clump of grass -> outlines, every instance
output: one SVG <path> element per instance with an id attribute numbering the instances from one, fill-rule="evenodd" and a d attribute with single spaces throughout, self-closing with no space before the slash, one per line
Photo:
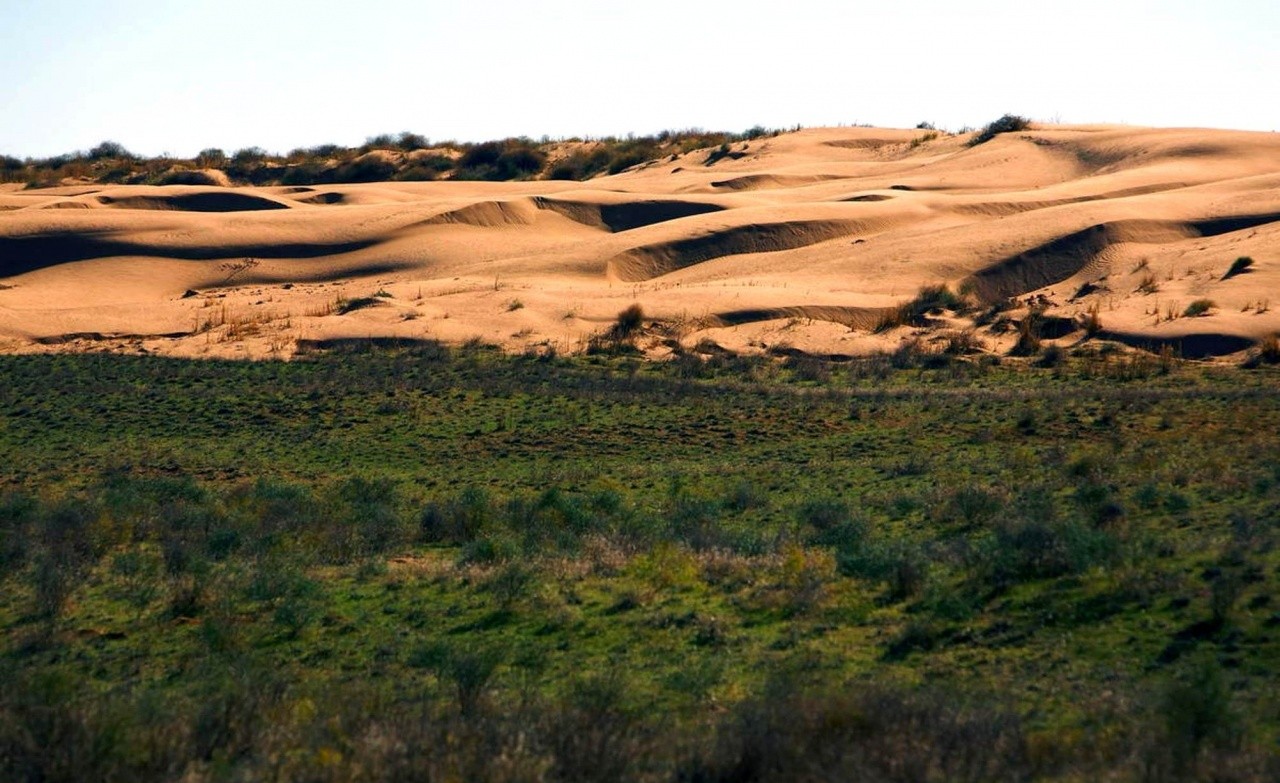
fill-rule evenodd
<path id="1" fill-rule="evenodd" d="M 970 147 L 978 146 L 991 140 L 1000 134 L 1025 130 L 1030 127 L 1030 122 L 1027 118 L 1011 114 L 1006 114 L 985 126 L 969 143 Z"/>
<path id="2" fill-rule="evenodd" d="M 521 309 L 525 306 L 521 300 L 517 299 L 512 299 L 507 305 L 507 311 L 512 312 Z"/>
<path id="3" fill-rule="evenodd" d="M 1225 280 L 1244 273 L 1248 272 L 1254 264 L 1254 260 L 1251 257 L 1243 256 L 1236 259 L 1232 264 L 1228 271 L 1223 275 L 1222 279 Z"/>
<path id="4" fill-rule="evenodd" d="M 909 146 L 912 148 L 916 148 L 922 145 L 935 140 L 941 135 L 937 130 L 930 130 L 920 136 L 913 138 Z"/>
<path id="5" fill-rule="evenodd" d="M 967 330 L 952 332 L 947 335 L 947 343 L 942 352 L 952 355 L 967 355 L 981 352 L 986 348 L 985 344 L 971 328 Z"/>
<path id="6" fill-rule="evenodd" d="M 1183 317 L 1197 317 L 1206 315 L 1215 307 L 1215 303 L 1211 300 L 1207 299 L 1198 299 L 1189 304 L 1183 313 Z"/>
<path id="7" fill-rule="evenodd" d="M 611 329 L 612 335 L 620 339 L 624 339 L 632 336 L 643 325 L 644 313 L 640 305 L 636 303 L 631 305 L 620 312 L 617 316 L 614 324 Z"/>
<path id="8" fill-rule="evenodd" d="M 1265 364 L 1270 365 L 1280 364 L 1280 339 L 1275 335 L 1270 335 L 1262 340 L 1244 361 L 1243 367 L 1247 369 L 1255 369 Z"/>
<path id="9" fill-rule="evenodd" d="M 1102 330 L 1102 322 L 1100 318 L 1098 305 L 1094 304 L 1086 313 L 1083 319 L 1083 326 L 1088 337 L 1096 337 Z"/>
<path id="10" fill-rule="evenodd" d="M 381 303 L 379 297 L 374 296 L 370 297 L 360 297 L 353 299 L 346 299 L 340 300 L 337 304 L 337 311 L 339 315 L 344 315 L 354 311 L 371 307 L 377 306 Z"/>
<path id="11" fill-rule="evenodd" d="M 1151 294 L 1159 291 L 1159 286 L 1153 274 L 1147 273 L 1140 281 L 1136 291 L 1143 294 Z"/>
<path id="12" fill-rule="evenodd" d="M 1042 344 L 1040 332 L 1041 324 L 1040 314 L 1034 311 L 1018 324 L 1018 337 L 1017 341 L 1009 353 L 1013 356 L 1034 356 L 1039 352 Z"/>

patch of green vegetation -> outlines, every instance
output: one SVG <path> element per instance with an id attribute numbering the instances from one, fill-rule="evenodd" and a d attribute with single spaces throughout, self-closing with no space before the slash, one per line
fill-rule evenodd
<path id="1" fill-rule="evenodd" d="M 1275 773 L 1277 625 L 1280 406 L 1275 371 L 1203 367 L 1090 348 L 1046 366 L 978 361 L 902 362 L 889 355 L 846 363 L 687 355 L 663 365 L 610 354 L 570 359 L 424 344 L 401 349 L 350 348 L 279 364 L 83 355 L 0 357 L 0 640 L 0 778 L 18 780 L 326 779 L 813 780 L 1268 780 Z M 619 329 L 644 321 L 621 313 Z"/>
<path id="2" fill-rule="evenodd" d="M 969 146 L 977 146 L 992 140 L 998 135 L 1006 133 L 1022 131 L 1030 127 L 1030 122 L 1027 118 L 1011 114 L 1006 114 L 985 126 L 969 141 Z"/>
<path id="3" fill-rule="evenodd" d="M 1255 263 L 1253 258 L 1246 256 L 1241 256 L 1234 261 L 1228 271 L 1224 274 L 1222 279 L 1227 279 L 1251 271 Z"/>
<path id="4" fill-rule="evenodd" d="M 1183 312 L 1183 317 L 1196 317 L 1206 315 L 1215 307 L 1215 303 L 1211 300 L 1207 299 L 1199 299 L 1190 303 Z"/>
<path id="5" fill-rule="evenodd" d="M 0 155 L 0 182 L 24 182 L 29 187 L 53 187 L 70 177 L 115 184 L 207 184 L 199 171 L 210 169 L 222 170 L 235 184 L 263 185 L 318 185 L 380 181 L 420 181 L 441 179 L 506 181 L 532 179 L 585 180 L 603 174 L 616 174 L 634 166 L 703 149 L 777 135 L 783 131 L 755 127 L 739 133 L 695 129 L 663 131 L 649 136 L 606 137 L 595 139 L 533 140 L 521 137 L 475 143 L 435 142 L 410 132 L 374 136 L 358 147 L 324 144 L 276 155 L 255 146 L 228 153 L 212 147 L 189 159 L 138 157 L 116 142 L 103 142 L 87 152 L 79 151 L 53 157 L 21 160 Z M 567 156 L 560 153 L 564 144 L 577 145 Z"/>

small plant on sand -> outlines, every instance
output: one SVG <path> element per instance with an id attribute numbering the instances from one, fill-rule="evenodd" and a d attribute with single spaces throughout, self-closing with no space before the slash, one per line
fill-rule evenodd
<path id="1" fill-rule="evenodd" d="M 379 298 L 375 297 L 360 297 L 353 299 L 344 299 L 339 301 L 337 305 L 337 311 L 339 315 L 344 315 L 357 310 L 377 306 L 381 303 Z"/>
<path id="2" fill-rule="evenodd" d="M 909 146 L 912 148 L 916 148 L 932 141 L 936 140 L 940 136 L 939 132 L 935 130 L 932 130 L 912 139 Z"/>
<path id="3" fill-rule="evenodd" d="M 512 312 L 523 308 L 524 304 L 521 300 L 517 299 L 513 299 L 508 303 L 506 308 L 508 312 Z"/>
<path id="4" fill-rule="evenodd" d="M 1251 352 L 1244 362 L 1243 367 L 1247 369 L 1255 369 L 1265 364 L 1270 365 L 1280 364 L 1280 339 L 1275 335 L 1270 335 L 1259 342 L 1255 349 Z"/>
<path id="5" fill-rule="evenodd" d="M 611 331 L 612 335 L 620 339 L 624 339 L 630 337 L 642 326 L 644 318 L 644 312 L 639 304 L 633 304 L 619 312 Z"/>
<path id="6" fill-rule="evenodd" d="M 1000 134 L 1025 130 L 1030 127 L 1030 122 L 1027 118 L 1011 114 L 1007 114 L 988 124 L 968 143 L 972 147 L 988 142 Z"/>
<path id="7" fill-rule="evenodd" d="M 1159 291 L 1159 286 L 1153 274 L 1147 273 L 1140 281 L 1136 291 L 1143 294 L 1151 294 Z"/>
<path id="8" fill-rule="evenodd" d="M 1238 258 L 1234 261 L 1229 269 L 1223 276 L 1223 280 L 1229 279 L 1240 274 L 1248 272 L 1254 264 L 1254 260 L 1251 257 L 1243 256 Z"/>
<path id="9" fill-rule="evenodd" d="M 1017 341 L 1009 353 L 1013 356 L 1033 356 L 1039 352 L 1041 347 L 1041 318 L 1038 312 L 1033 311 L 1018 324 L 1018 337 Z"/>
<path id="10" fill-rule="evenodd" d="M 1099 313 L 1099 306 L 1095 303 L 1085 314 L 1082 324 L 1088 337 L 1095 337 L 1102 331 L 1102 324 Z"/>
<path id="11" fill-rule="evenodd" d="M 922 287 L 915 298 L 892 310 L 882 317 L 876 328 L 876 332 L 883 332 L 902 325 L 921 326 L 929 325 L 928 316 L 946 310 L 961 312 L 967 307 L 963 297 L 951 291 L 946 284 Z"/>
<path id="12" fill-rule="evenodd" d="M 971 328 L 961 331 L 952 332 L 947 335 L 947 342 L 943 352 L 952 355 L 964 355 L 982 352 L 986 347 L 984 343 Z"/>
<path id="13" fill-rule="evenodd" d="M 227 272 L 227 276 L 221 284 L 225 285 L 231 282 L 234 278 L 247 271 L 257 267 L 260 263 L 256 258 L 247 257 L 242 260 L 234 262 L 226 262 L 219 265 L 219 270 Z"/>
<path id="14" fill-rule="evenodd" d="M 1183 317 L 1197 317 L 1206 315 L 1215 307 L 1215 303 L 1211 300 L 1207 299 L 1198 299 L 1189 304 L 1183 313 Z"/>

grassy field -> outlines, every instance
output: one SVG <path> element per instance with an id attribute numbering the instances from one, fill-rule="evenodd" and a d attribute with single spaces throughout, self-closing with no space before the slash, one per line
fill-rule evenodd
<path id="1" fill-rule="evenodd" d="M 0 637 L 0 778 L 19 780 L 1269 780 L 1280 772 L 1280 605 L 1275 604 L 1280 510 L 1280 374 L 1097 352 L 1069 356 L 1052 367 L 914 356 L 879 357 L 848 364 L 721 357 L 649 364 L 629 357 L 506 357 L 483 347 L 419 346 L 325 352 L 287 363 L 190 362 L 102 355 L 0 357 Z"/>

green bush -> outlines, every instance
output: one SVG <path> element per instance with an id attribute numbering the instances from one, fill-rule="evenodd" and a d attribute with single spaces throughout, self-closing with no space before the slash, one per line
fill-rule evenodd
<path id="1" fill-rule="evenodd" d="M 964 298 L 951 291 L 946 284 L 921 287 L 916 297 L 885 315 L 877 326 L 875 331 L 886 331 L 892 328 L 905 325 L 916 326 L 926 326 L 929 322 L 928 316 L 946 310 L 964 312 L 967 306 Z"/>
<path id="2" fill-rule="evenodd" d="M 980 130 L 969 142 L 969 147 L 977 146 L 993 139 L 998 135 L 1006 133 L 1022 131 L 1030 127 L 1030 121 L 1023 117 L 1011 114 L 1005 114 L 1000 118 L 990 123 Z"/>
<path id="3" fill-rule="evenodd" d="M 1228 271 L 1222 276 L 1224 280 L 1244 273 L 1250 271 L 1254 264 L 1254 260 L 1251 257 L 1243 256 L 1237 258 L 1232 264 Z"/>
<path id="4" fill-rule="evenodd" d="M 1207 314 L 1215 307 L 1215 303 L 1211 300 L 1207 299 L 1198 299 L 1189 304 L 1183 313 L 1183 317 L 1199 317 Z"/>

